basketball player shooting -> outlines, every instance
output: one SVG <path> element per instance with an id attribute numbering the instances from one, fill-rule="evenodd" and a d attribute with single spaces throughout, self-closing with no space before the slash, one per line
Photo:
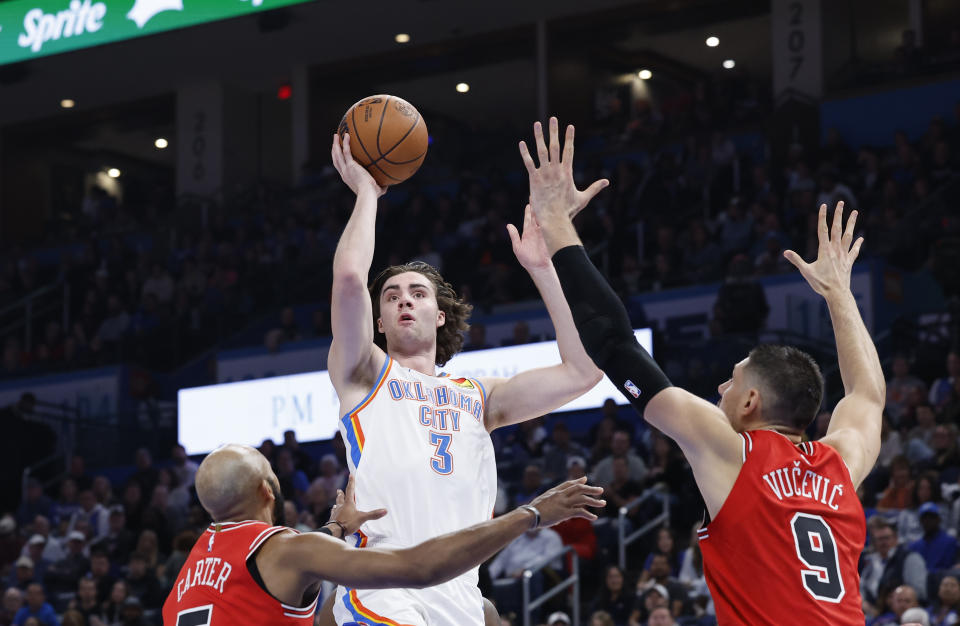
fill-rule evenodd
<path id="1" fill-rule="evenodd" d="M 340 491 L 330 521 L 320 532 L 300 533 L 283 525 L 283 498 L 277 478 L 265 457 L 251 446 L 227 445 L 206 456 L 196 474 L 196 492 L 201 503 L 213 520 L 190 552 L 163 607 L 163 623 L 168 626 L 233 626 L 239 624 L 312 626 L 321 579 L 355 587 L 421 587 L 440 583 L 473 568 L 537 523 L 547 526 L 571 517 L 594 518 L 584 507 L 604 505 L 595 498 L 602 490 L 573 480 L 563 483 L 534 500 L 530 509 L 520 509 L 454 534 L 448 534 L 408 548 L 357 550 L 340 540 L 344 533 L 354 532 L 364 521 L 383 517 L 387 511 L 360 512 L 355 508 L 352 477 L 344 494 Z M 361 619 L 368 624 L 379 623 L 374 619 Z"/>
<path id="2" fill-rule="evenodd" d="M 511 378 L 459 378 L 436 372 L 460 349 L 470 309 L 433 267 L 421 262 L 391 267 L 378 274 L 368 289 L 368 273 L 373 259 L 377 199 L 386 191 L 351 155 L 349 134 L 344 134 L 342 144 L 335 134 L 332 147 L 333 164 L 356 196 L 356 203 L 335 252 L 331 316 L 333 336 L 327 365 L 341 405 L 341 429 L 347 449 L 348 464 L 356 482 L 356 505 L 362 509 L 385 505 L 391 515 L 365 523 L 354 539 L 359 547 L 407 547 L 445 533 L 456 531 L 491 517 L 497 492 L 497 474 L 490 434 L 493 429 L 544 415 L 591 389 L 602 376 L 583 348 L 545 246 L 528 208 L 523 236 L 514 228 L 509 228 L 516 256 L 532 277 L 554 323 L 562 364 L 522 372 Z M 405 589 L 360 591 L 341 586 L 333 603 L 333 615 L 340 626 L 354 621 L 375 624 L 477 626 L 485 623 L 476 569 L 442 585 L 420 590 Z M 599 185 L 578 196 L 584 204 L 600 189 Z"/>
<path id="3" fill-rule="evenodd" d="M 885 384 L 877 353 L 850 290 L 851 269 L 863 242 L 853 239 L 857 213 L 853 211 L 843 229 L 843 205 L 838 203 L 829 229 L 825 204 L 819 209 L 818 258 L 809 264 L 792 250 L 784 253 L 813 289 L 825 299 L 832 320 L 845 395 L 833 411 L 827 435 L 817 442 L 804 442 L 801 435 L 816 416 L 822 399 L 823 378 L 813 358 L 792 346 L 759 345 L 733 367 L 731 378 L 719 387 L 721 398 L 718 407 L 672 385 L 651 356 L 635 340 L 623 304 L 588 258 L 571 220 L 582 207 L 571 194 L 574 127 L 567 126 L 562 155 L 557 120 L 551 117 L 548 147 L 540 123 L 534 125 L 538 167 L 524 142 L 518 147 L 530 178 L 531 201 L 586 350 L 643 417 L 678 443 L 692 468 L 709 516 L 698 533 L 705 573 L 720 624 L 839 624 L 863 624 L 857 565 L 865 540 L 864 514 L 855 491 L 873 467 L 878 455 Z"/>

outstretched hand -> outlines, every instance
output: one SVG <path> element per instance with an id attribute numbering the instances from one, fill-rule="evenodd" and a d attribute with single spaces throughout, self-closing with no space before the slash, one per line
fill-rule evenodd
<path id="1" fill-rule="evenodd" d="M 530 202 L 542 224 L 546 218 L 566 215 L 571 219 L 581 211 L 595 195 L 610 184 L 607 179 L 597 180 L 584 190 L 578 190 L 573 179 L 574 131 L 573 125 L 567 125 L 562 154 L 559 139 L 558 121 L 556 117 L 551 117 L 549 121 L 549 149 L 544 140 L 542 125 L 539 121 L 534 124 L 534 134 L 539 164 L 539 168 L 534 162 L 524 140 L 519 143 L 520 153 L 530 178 Z"/>
<path id="2" fill-rule="evenodd" d="M 373 190 L 378 198 L 386 193 L 386 187 L 379 186 L 371 174 L 354 159 L 350 147 L 350 133 L 344 133 L 342 142 L 338 134 L 333 134 L 333 142 L 331 153 L 333 164 L 343 181 L 355 194 L 359 195 L 362 189 L 367 188 Z"/>
<path id="3" fill-rule="evenodd" d="M 371 511 L 360 511 L 356 508 L 355 499 L 355 478 L 351 475 L 346 486 L 346 493 L 342 490 L 337 490 L 336 503 L 331 510 L 330 521 L 336 521 L 343 525 L 346 530 L 344 534 L 352 534 L 359 530 L 364 523 L 384 517 L 387 513 L 386 509 L 378 509 Z"/>
<path id="4" fill-rule="evenodd" d="M 586 476 L 579 479 L 567 481 L 556 486 L 539 496 L 530 503 L 541 513 L 541 527 L 548 527 L 570 518 L 582 518 L 592 521 L 598 517 L 586 509 L 587 507 L 602 508 L 606 505 L 606 501 L 598 498 L 603 494 L 603 488 L 586 484 Z"/>
<path id="5" fill-rule="evenodd" d="M 529 272 L 545 269 L 551 267 L 551 259 L 538 222 L 532 212 L 531 205 L 527 204 L 524 211 L 524 218 L 522 236 L 518 231 L 517 226 L 508 223 L 507 228 L 511 241 L 514 253 L 521 265 Z"/>
<path id="6" fill-rule="evenodd" d="M 862 236 L 853 243 L 853 236 L 858 213 L 852 210 L 844 231 L 842 222 L 843 205 L 842 201 L 837 204 L 834 214 L 832 229 L 828 231 L 827 222 L 827 204 L 820 205 L 818 222 L 818 239 L 819 243 L 817 260 L 808 264 L 795 252 L 791 250 L 784 251 L 785 258 L 799 269 L 804 278 L 817 293 L 825 297 L 830 293 L 849 289 L 852 267 L 859 253 L 863 240 Z"/>

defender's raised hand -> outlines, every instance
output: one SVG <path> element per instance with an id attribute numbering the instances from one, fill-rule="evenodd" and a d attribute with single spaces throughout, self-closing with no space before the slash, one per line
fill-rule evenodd
<path id="1" fill-rule="evenodd" d="M 514 253 L 521 265 L 529 272 L 533 272 L 551 267 L 551 259 L 539 225 L 533 214 L 530 204 L 527 204 L 524 211 L 524 218 L 522 235 L 518 230 L 516 226 L 508 223 L 507 228 L 511 241 Z"/>
<path id="2" fill-rule="evenodd" d="M 791 250 L 784 251 L 785 258 L 798 268 L 805 279 L 818 294 L 825 297 L 830 293 L 842 290 L 849 290 L 852 266 L 859 253 L 863 240 L 862 236 L 852 243 L 858 212 L 852 210 L 844 231 L 842 222 L 843 204 L 842 200 L 836 207 L 831 231 L 827 226 L 827 204 L 821 205 L 819 212 L 818 238 L 819 242 L 818 257 L 813 263 L 807 263 L 795 252 Z"/>
<path id="3" fill-rule="evenodd" d="M 360 511 L 356 508 L 354 491 L 355 487 L 355 477 L 351 475 L 346 486 L 346 493 L 338 488 L 335 506 L 331 509 L 330 521 L 342 524 L 347 535 L 355 533 L 366 522 L 384 517 L 387 513 L 386 509 L 377 509 L 373 511 Z"/>
<path id="4" fill-rule="evenodd" d="M 387 189 L 378 185 L 372 175 L 361 165 L 354 160 L 350 147 L 350 133 L 345 133 L 341 142 L 339 135 L 334 134 L 331 152 L 333 164 L 342 179 L 355 194 L 359 195 L 364 188 L 374 191 L 377 197 L 383 196 Z"/>
<path id="5" fill-rule="evenodd" d="M 585 207 L 593 197 L 609 184 L 608 179 L 600 179 L 581 191 L 577 189 L 573 179 L 574 133 L 573 125 L 567 125 L 562 155 L 559 138 L 558 121 L 556 117 L 551 117 L 549 121 L 549 149 L 544 140 L 542 125 L 539 121 L 534 124 L 534 134 L 539 164 L 539 168 L 534 162 L 524 140 L 519 143 L 522 158 L 529 175 L 531 203 L 541 222 L 550 217 L 565 215 L 571 219 Z"/>
<path id="6" fill-rule="evenodd" d="M 567 481 L 554 487 L 529 503 L 541 513 L 541 527 L 548 527 L 568 519 L 577 517 L 589 520 L 596 520 L 597 516 L 587 510 L 587 507 L 598 508 L 606 507 L 606 500 L 596 499 L 603 493 L 603 488 L 586 484 L 586 476 L 579 479 Z"/>

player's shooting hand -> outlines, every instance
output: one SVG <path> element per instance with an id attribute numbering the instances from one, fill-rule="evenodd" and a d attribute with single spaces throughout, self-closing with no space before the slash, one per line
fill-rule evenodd
<path id="1" fill-rule="evenodd" d="M 577 189 L 573 178 L 574 134 L 574 125 L 567 125 L 562 155 L 561 151 L 557 118 L 551 117 L 549 123 L 549 149 L 544 140 L 542 125 L 539 121 L 534 124 L 534 133 L 539 165 L 535 165 L 525 142 L 521 141 L 519 145 L 522 158 L 530 179 L 531 204 L 542 224 L 545 220 L 565 216 L 571 219 L 582 210 L 596 194 L 609 185 L 608 179 L 600 179 L 581 191 Z"/>
<path id="2" fill-rule="evenodd" d="M 339 521 L 346 529 L 346 534 L 354 534 L 362 525 L 368 521 L 381 518 L 387 514 L 387 510 L 382 508 L 371 511 L 360 511 L 356 508 L 354 491 L 355 487 L 354 477 L 350 475 L 345 492 L 338 489 L 335 506 L 331 509 L 330 521 Z"/>
<path id="3" fill-rule="evenodd" d="M 350 147 L 350 134 L 345 132 L 342 143 L 338 134 L 334 134 L 331 154 L 334 166 L 344 182 L 355 194 L 359 195 L 361 190 L 365 188 L 373 190 L 378 198 L 386 193 L 386 187 L 379 186 L 371 174 L 361 165 L 354 160 Z"/>
<path id="4" fill-rule="evenodd" d="M 568 519 L 578 517 L 593 521 L 598 517 L 587 510 L 587 507 L 602 508 L 606 505 L 606 501 L 598 498 L 603 493 L 603 488 L 586 484 L 586 476 L 579 479 L 567 481 L 554 487 L 529 503 L 541 513 L 541 527 L 548 527 Z"/>
<path id="5" fill-rule="evenodd" d="M 852 266 L 859 253 L 863 240 L 862 236 L 853 243 L 853 236 L 858 213 L 854 210 L 850 215 L 844 231 L 842 222 L 843 205 L 842 201 L 837 204 L 834 215 L 832 229 L 828 230 L 827 221 L 827 204 L 820 205 L 818 223 L 818 237 L 819 245 L 817 259 L 812 263 L 807 263 L 795 252 L 789 249 L 784 252 L 785 258 L 798 268 L 805 279 L 816 292 L 825 297 L 832 293 L 849 291 Z"/>
<path id="6" fill-rule="evenodd" d="M 541 270 L 551 267 L 551 259 L 542 233 L 539 224 L 533 214 L 530 204 L 526 204 L 524 212 L 523 230 L 521 235 L 513 224 L 508 224 L 507 228 L 511 241 L 514 253 L 521 265 L 529 272 Z"/>

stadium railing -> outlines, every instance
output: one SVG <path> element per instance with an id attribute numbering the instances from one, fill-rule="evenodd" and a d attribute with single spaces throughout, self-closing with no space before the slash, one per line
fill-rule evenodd
<path id="1" fill-rule="evenodd" d="M 32 351 L 35 330 L 34 325 L 37 320 L 53 317 L 59 318 L 62 328 L 69 329 L 70 321 L 70 288 L 68 283 L 61 280 L 37 289 L 18 300 L 0 309 L 0 336 L 7 337 L 22 333 L 24 352 Z"/>
<path id="2" fill-rule="evenodd" d="M 546 555 L 532 565 L 524 569 L 522 576 L 522 601 L 523 626 L 532 626 L 532 612 L 572 585 L 572 626 L 579 626 L 580 620 L 580 585 L 579 560 L 576 550 L 571 546 L 566 546 L 562 550 Z M 553 587 L 536 598 L 531 598 L 531 584 L 534 574 L 547 567 L 557 559 L 565 557 L 569 552 L 571 556 L 570 565 L 570 575 Z"/>
<path id="3" fill-rule="evenodd" d="M 627 547 L 649 533 L 663 526 L 670 526 L 670 494 L 659 487 L 654 487 L 627 503 L 619 509 L 617 535 L 618 533 L 618 565 L 622 571 L 626 571 Z M 652 499 L 659 499 L 662 505 L 662 513 L 650 519 L 642 526 L 628 535 L 626 530 L 629 511 Z"/>

